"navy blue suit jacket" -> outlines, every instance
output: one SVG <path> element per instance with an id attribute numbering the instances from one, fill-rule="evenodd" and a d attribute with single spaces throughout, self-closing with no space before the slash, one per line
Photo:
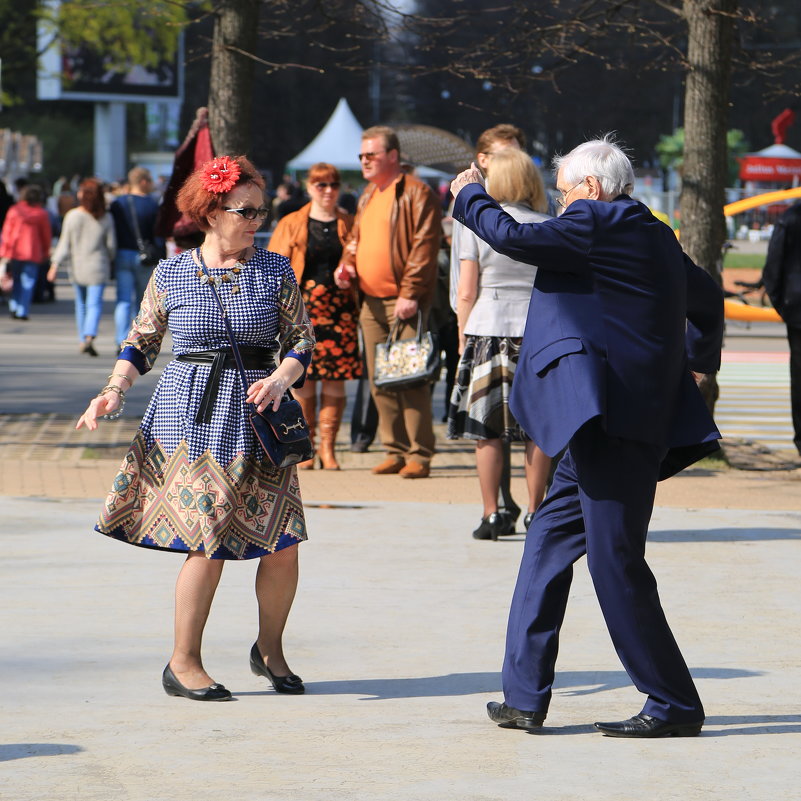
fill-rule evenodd
<path id="1" fill-rule="evenodd" d="M 533 224 L 516 223 L 477 185 L 468 185 L 458 194 L 453 214 L 501 254 L 539 266 L 510 400 L 511 410 L 530 437 L 551 457 L 560 451 L 585 422 L 599 416 L 608 435 L 674 448 L 663 466 L 661 479 L 676 472 L 715 448 L 720 435 L 689 371 L 709 373 L 719 369 L 723 330 L 723 295 L 715 281 L 684 254 L 672 230 L 654 217 L 647 207 L 623 194 L 611 202 L 576 200 L 560 217 Z"/>

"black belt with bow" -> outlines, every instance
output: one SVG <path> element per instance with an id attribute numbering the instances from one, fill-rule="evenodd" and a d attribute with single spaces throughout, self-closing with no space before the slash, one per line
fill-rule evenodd
<path id="1" fill-rule="evenodd" d="M 212 414 L 219 389 L 219 385 L 223 369 L 238 369 L 231 348 L 224 349 L 195 352 L 182 354 L 176 357 L 176 361 L 199 365 L 210 365 L 211 367 L 202 399 L 195 418 L 195 424 L 207 424 L 211 422 Z M 276 366 L 275 360 L 277 349 L 238 345 L 246 369 L 255 369 L 272 371 Z"/>

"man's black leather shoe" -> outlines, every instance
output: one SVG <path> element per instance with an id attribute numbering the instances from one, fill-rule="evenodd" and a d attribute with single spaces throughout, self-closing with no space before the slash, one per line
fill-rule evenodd
<path id="1" fill-rule="evenodd" d="M 540 729 L 545 719 L 545 714 L 540 712 L 528 711 L 520 710 L 509 706 L 505 703 L 489 702 L 487 708 L 489 718 L 503 728 L 516 728 L 530 731 Z"/>
<path id="2" fill-rule="evenodd" d="M 666 721 L 644 714 L 638 714 L 625 721 L 604 723 L 596 722 L 595 727 L 606 736 L 626 738 L 654 738 L 670 736 L 695 736 L 699 734 L 703 725 L 703 721 L 688 723 L 674 723 Z"/>

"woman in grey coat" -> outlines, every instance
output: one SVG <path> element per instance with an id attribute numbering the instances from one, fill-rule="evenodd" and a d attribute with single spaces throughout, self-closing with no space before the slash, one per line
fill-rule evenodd
<path id="1" fill-rule="evenodd" d="M 81 351 L 91 356 L 98 356 L 93 344 L 98 331 L 104 287 L 111 275 L 111 268 L 116 252 L 116 237 L 112 217 L 107 213 L 102 183 L 96 179 L 90 178 L 81 182 L 77 194 L 79 205 L 67 212 L 64 218 L 61 235 L 53 255 L 47 280 L 54 281 L 59 268 L 66 267 L 75 290 L 75 313 Z"/>

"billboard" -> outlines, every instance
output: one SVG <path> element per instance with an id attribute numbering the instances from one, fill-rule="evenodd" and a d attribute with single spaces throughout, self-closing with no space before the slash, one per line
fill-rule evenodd
<path id="1" fill-rule="evenodd" d="M 122 69 L 112 63 L 112 59 L 85 46 L 66 47 L 55 34 L 51 23 L 43 18 L 38 24 L 39 60 L 37 74 L 37 97 L 41 100 L 69 99 L 104 102 L 137 102 L 182 100 L 183 74 L 183 39 L 181 36 L 174 58 L 162 60 L 153 68 L 131 63 Z M 50 0 L 47 4 L 51 10 L 59 6 L 58 0 Z"/>

